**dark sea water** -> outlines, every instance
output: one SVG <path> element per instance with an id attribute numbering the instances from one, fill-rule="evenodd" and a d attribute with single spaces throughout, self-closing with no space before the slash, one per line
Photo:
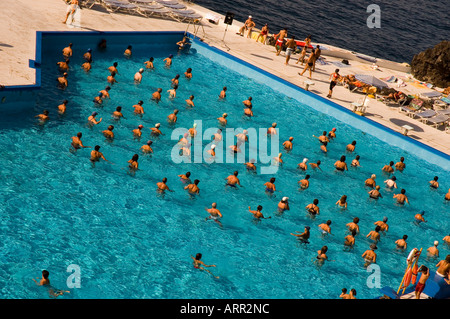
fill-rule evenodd
<path id="1" fill-rule="evenodd" d="M 277 33 L 283 27 L 288 28 L 288 35 L 292 35 L 302 40 L 309 34 L 313 36 L 311 41 L 332 45 L 376 57 L 394 61 L 410 63 L 414 55 L 444 40 L 450 40 L 450 27 L 449 0 L 435 1 L 406 0 L 382 1 L 373 0 L 369 1 L 354 0 L 338 1 L 317 0 L 313 1 L 295 0 L 264 0 L 260 1 L 238 0 L 195 0 L 197 4 L 224 15 L 228 11 L 235 13 L 234 19 L 243 22 L 247 19 L 248 15 L 252 15 L 257 28 L 261 28 L 263 24 L 268 23 L 270 33 Z M 367 8 L 371 3 L 380 6 L 380 28 L 368 28 L 367 19 L 371 13 L 367 13 Z"/>

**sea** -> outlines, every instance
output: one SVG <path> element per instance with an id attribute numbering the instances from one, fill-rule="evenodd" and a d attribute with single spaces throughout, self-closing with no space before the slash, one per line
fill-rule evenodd
<path id="1" fill-rule="evenodd" d="M 385 1 L 373 0 L 369 1 L 355 0 L 338 1 L 322 0 L 307 1 L 301 0 L 263 0 L 259 1 L 239 0 L 195 0 L 196 4 L 225 15 L 228 11 L 234 14 L 234 21 L 244 22 L 251 14 L 256 24 L 256 28 L 260 28 L 267 22 L 270 33 L 277 33 L 283 28 L 288 28 L 288 37 L 293 35 L 302 41 L 308 35 L 312 35 L 312 42 L 327 44 L 379 58 L 399 62 L 411 63 L 413 56 L 433 46 L 444 40 L 450 40 L 450 22 L 448 10 L 448 1 L 395 0 Z M 379 9 L 379 14 L 377 18 L 372 15 L 376 13 L 370 5 L 376 5 Z M 378 27 L 369 28 L 374 22 L 379 22 Z"/>

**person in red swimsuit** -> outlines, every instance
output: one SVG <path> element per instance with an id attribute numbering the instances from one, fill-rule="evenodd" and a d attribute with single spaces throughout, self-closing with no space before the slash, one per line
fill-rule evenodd
<path id="1" fill-rule="evenodd" d="M 274 35 L 274 38 L 277 39 L 275 45 L 275 47 L 277 50 L 276 54 L 277 56 L 279 55 L 281 51 L 283 46 L 284 38 L 287 37 L 287 30 L 288 29 L 284 28 L 278 34 Z M 277 49 L 277 45 L 280 48 L 278 49 Z"/>
<path id="2" fill-rule="evenodd" d="M 426 266 L 422 265 L 419 269 L 420 272 L 422 272 L 422 274 L 416 286 L 415 291 L 415 295 L 416 299 L 420 299 L 420 296 L 424 289 L 426 284 L 426 282 L 430 275 L 429 273 L 429 269 Z"/>
<path id="3" fill-rule="evenodd" d="M 261 36 L 263 39 L 263 43 L 265 46 L 267 37 L 269 31 L 267 22 L 262 28 L 261 31 L 256 40 L 256 42 L 258 42 Z"/>

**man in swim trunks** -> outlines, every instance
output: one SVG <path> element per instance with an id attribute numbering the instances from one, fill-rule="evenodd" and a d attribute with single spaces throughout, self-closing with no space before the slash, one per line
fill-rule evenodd
<path id="1" fill-rule="evenodd" d="M 162 61 L 166 62 L 165 65 L 166 67 L 170 67 L 172 63 L 172 60 L 173 56 L 171 53 L 170 55 Z"/>
<path id="2" fill-rule="evenodd" d="M 388 223 L 387 225 L 388 218 L 384 216 L 382 221 L 378 221 L 373 224 L 380 227 L 380 231 L 383 232 L 387 232 L 389 228 Z"/>
<path id="3" fill-rule="evenodd" d="M 124 117 L 121 111 L 122 109 L 122 107 L 121 106 L 117 106 L 115 111 L 112 114 L 113 119 L 117 121 Z"/>
<path id="4" fill-rule="evenodd" d="M 179 86 L 176 86 L 171 89 L 167 90 L 168 94 L 169 92 L 169 97 L 170 99 L 174 99 L 176 96 L 176 91 L 178 87 Z"/>
<path id="5" fill-rule="evenodd" d="M 103 99 L 108 98 L 110 98 L 110 96 L 109 92 L 111 88 L 109 87 L 111 86 L 105 86 L 107 87 L 103 90 L 99 91 L 99 93 L 102 93 L 102 97 Z"/>
<path id="6" fill-rule="evenodd" d="M 103 134 L 107 139 L 112 140 L 114 137 L 114 133 L 112 132 L 114 128 L 114 126 L 113 125 L 109 125 L 107 129 L 107 130 L 102 131 Z"/>
<path id="7" fill-rule="evenodd" d="M 65 100 L 58 106 L 58 113 L 60 114 L 64 114 L 66 110 L 66 107 L 68 102 L 69 101 Z"/>
<path id="8" fill-rule="evenodd" d="M 101 159 L 105 160 L 106 162 L 110 162 L 104 157 L 103 153 L 99 152 L 100 146 L 98 145 L 97 144 L 92 152 L 91 150 L 91 156 L 90 160 L 93 164 L 94 166 L 94 163 L 99 161 Z"/>
<path id="9" fill-rule="evenodd" d="M 360 157 L 358 154 L 353 161 L 352 159 L 351 166 L 354 167 L 360 167 L 360 161 L 359 163 Z"/>
<path id="10" fill-rule="evenodd" d="M 118 69 L 117 71 L 118 62 L 114 62 L 113 65 L 108 68 L 108 70 L 112 76 L 112 73 L 114 73 L 114 75 L 119 74 Z"/>
<path id="11" fill-rule="evenodd" d="M 402 189 L 400 194 L 396 194 L 392 197 L 396 199 L 397 199 L 397 203 L 403 205 L 405 202 L 409 204 L 409 201 L 406 195 L 405 194 L 405 189 Z"/>
<path id="12" fill-rule="evenodd" d="M 208 219 L 213 220 L 221 226 L 222 226 L 221 222 L 218 220 L 223 217 L 223 216 L 219 210 L 217 208 L 217 203 L 213 202 L 211 208 L 205 208 L 205 209 L 210 215 L 209 217 L 205 218 L 206 222 Z"/>
<path id="13" fill-rule="evenodd" d="M 273 163 L 272 161 L 273 165 L 274 165 L 278 166 L 283 164 L 283 161 L 281 157 L 282 157 L 282 153 L 279 153 L 277 157 L 273 157 L 272 160 L 273 158 Z"/>
<path id="14" fill-rule="evenodd" d="M 396 178 L 397 177 L 393 176 L 389 179 L 384 181 L 384 184 L 385 182 L 387 188 L 391 189 L 395 188 L 396 190 L 397 186 L 396 182 Z"/>
<path id="15" fill-rule="evenodd" d="M 346 224 L 346 226 L 350 232 L 356 231 L 354 232 L 359 233 L 359 227 L 358 222 L 359 224 L 359 219 L 358 217 L 354 217 L 352 222 Z"/>
<path id="16" fill-rule="evenodd" d="M 281 144 L 284 146 L 285 150 L 289 152 L 290 151 L 291 151 L 293 147 L 293 143 L 292 142 L 294 138 L 293 137 L 289 137 L 289 139 Z"/>
<path id="17" fill-rule="evenodd" d="M 304 232 L 299 234 L 289 233 L 292 235 L 297 237 L 299 241 L 301 241 L 303 243 L 309 243 L 308 238 L 309 240 L 310 234 L 310 228 L 309 226 L 305 226 Z M 295 232 L 299 233 L 298 231 Z"/>
<path id="18" fill-rule="evenodd" d="M 251 14 L 245 22 L 244 25 L 240 28 L 238 33 L 235 33 L 241 36 L 244 36 L 244 31 L 247 31 L 247 38 L 250 38 L 252 28 L 255 26 L 254 20 L 253 22 L 252 17 Z"/>
<path id="19" fill-rule="evenodd" d="M 171 192 L 175 192 L 173 190 L 169 189 L 169 188 L 166 183 L 167 183 L 167 179 L 165 176 L 162 181 L 157 183 L 158 191 L 162 193 L 163 193 L 167 190 Z"/>
<path id="20" fill-rule="evenodd" d="M 389 173 L 393 173 L 394 171 L 393 167 L 394 163 L 393 161 L 390 161 L 389 165 L 385 165 L 382 169 L 382 171 Z"/>
<path id="21" fill-rule="evenodd" d="M 288 40 L 286 44 L 286 58 L 285 65 L 287 65 L 289 61 L 291 56 L 295 51 L 297 47 L 297 43 L 295 41 L 295 37 L 293 36 Z"/>
<path id="22" fill-rule="evenodd" d="M 397 240 L 398 241 L 395 241 L 396 246 L 397 244 L 397 249 L 404 250 L 402 251 L 406 250 L 407 246 L 407 245 L 406 241 L 408 237 L 407 235 L 403 235 L 403 237 L 402 238 Z"/>
<path id="23" fill-rule="evenodd" d="M 318 199 L 314 199 L 312 204 L 307 205 L 305 208 L 309 214 L 313 216 L 318 215 L 319 215 L 320 211 L 319 207 L 317 206 L 319 202 L 319 200 Z"/>
<path id="24" fill-rule="evenodd" d="M 73 45 L 72 43 L 68 43 L 70 44 L 62 50 L 62 55 L 67 59 L 71 57 L 73 53 L 72 47 Z"/>
<path id="25" fill-rule="evenodd" d="M 246 167 L 248 171 L 252 171 L 256 172 L 256 167 L 254 163 L 255 163 L 255 159 L 250 159 L 250 161 L 246 163 L 243 164 L 247 166 Z"/>
<path id="26" fill-rule="evenodd" d="M 376 180 L 375 182 L 376 176 L 375 174 L 372 174 L 370 178 L 368 178 L 365 182 L 365 186 L 367 186 L 373 188 L 376 186 Z"/>
<path id="27" fill-rule="evenodd" d="M 151 146 L 153 142 L 150 140 L 148 140 L 146 144 L 141 147 L 142 152 L 146 154 L 151 153 L 153 153 L 153 148 L 152 150 Z"/>
<path id="28" fill-rule="evenodd" d="M 164 135 L 159 128 L 160 127 L 160 123 L 157 123 L 156 122 L 155 127 L 150 128 L 151 131 L 151 135 L 154 136 Z"/>
<path id="29" fill-rule="evenodd" d="M 198 196 L 199 192 L 199 190 L 198 183 L 200 182 L 197 178 L 193 183 L 188 185 L 183 188 L 186 190 L 188 190 L 189 194 L 193 195 L 197 194 Z"/>
<path id="30" fill-rule="evenodd" d="M 269 129 L 268 127 L 267 134 L 270 135 L 276 135 L 277 133 L 276 128 L 277 124 L 275 121 Z"/>
<path id="31" fill-rule="evenodd" d="M 370 231 L 366 238 L 370 238 L 372 240 L 377 244 L 380 239 L 380 233 L 381 227 L 380 226 L 376 226 L 374 230 Z"/>
<path id="32" fill-rule="evenodd" d="M 287 28 L 283 28 L 279 33 L 274 35 L 274 37 L 276 40 L 275 47 L 277 51 L 276 52 L 277 57 L 280 53 L 283 47 L 284 38 L 287 37 Z M 276 48 L 279 47 L 279 49 Z"/>
<path id="33" fill-rule="evenodd" d="M 242 186 L 241 185 L 239 179 L 237 178 L 238 174 L 238 171 L 234 171 L 233 175 L 230 175 L 226 178 L 227 182 L 226 186 L 236 187 L 236 185 Z"/>
<path id="34" fill-rule="evenodd" d="M 355 242 L 355 237 L 357 233 L 354 229 L 350 234 L 345 237 L 344 246 L 352 248 L 354 246 Z"/>
<path id="35" fill-rule="evenodd" d="M 101 105 L 103 102 L 102 97 L 103 95 L 100 91 L 97 96 L 94 98 L 93 102 L 96 104 Z"/>
<path id="36" fill-rule="evenodd" d="M 71 144 L 74 150 L 76 150 L 82 148 L 90 148 L 90 146 L 84 146 L 81 140 L 82 134 L 81 132 L 78 132 L 77 135 L 72 137 L 72 140 Z"/>
<path id="37" fill-rule="evenodd" d="M 446 284 L 450 284 L 450 255 L 447 255 L 445 259 L 440 261 L 439 262 L 436 266 L 438 268 L 436 272 L 436 274 L 444 278 L 444 280 L 448 283 Z"/>
<path id="38" fill-rule="evenodd" d="M 319 159 L 316 163 L 309 163 L 310 167 L 315 170 L 316 168 L 320 170 L 321 170 L 320 166 L 321 162 Z"/>
<path id="39" fill-rule="evenodd" d="M 327 134 L 326 130 L 325 132 L 324 130 L 321 136 L 317 136 L 313 135 L 313 137 L 317 138 L 322 144 L 326 142 L 328 143 L 329 141 Z"/>
<path id="40" fill-rule="evenodd" d="M 114 72 L 112 72 L 107 78 L 107 82 L 111 84 L 111 85 L 115 83 L 119 83 L 118 82 L 115 78 L 116 73 Z"/>
<path id="41" fill-rule="evenodd" d="M 63 89 L 67 87 L 68 86 L 68 82 L 67 78 L 68 74 L 67 72 L 64 72 L 63 76 L 57 78 L 58 84 L 59 87 Z"/>
<path id="42" fill-rule="evenodd" d="M 152 99 L 156 101 L 157 103 L 161 100 L 161 96 L 162 88 L 158 88 L 157 91 L 155 91 L 152 95 Z"/>
<path id="43" fill-rule="evenodd" d="M 88 48 L 87 52 L 83 55 L 83 57 L 85 60 L 86 61 L 90 63 L 92 63 L 92 49 Z"/>
<path id="44" fill-rule="evenodd" d="M 448 245 L 450 245 L 450 234 L 446 236 L 443 238 L 444 243 Z"/>
<path id="45" fill-rule="evenodd" d="M 149 60 L 144 62 L 145 65 L 147 69 L 153 69 L 154 67 L 153 63 L 154 59 L 153 57 L 150 57 Z"/>
<path id="46" fill-rule="evenodd" d="M 297 183 L 300 184 L 300 188 L 303 190 L 306 190 L 309 186 L 309 180 L 310 176 L 311 175 L 307 174 L 304 179 L 301 180 Z"/>
<path id="47" fill-rule="evenodd" d="M 426 221 L 423 216 L 425 213 L 425 211 L 421 211 L 420 213 L 416 214 L 414 218 L 415 218 L 415 222 L 416 224 L 420 224 L 422 222 L 426 222 Z"/>
<path id="48" fill-rule="evenodd" d="M 319 58 L 321 54 L 321 50 L 319 45 L 318 44 L 314 50 L 314 59 L 313 64 L 312 71 L 315 71 L 315 68 L 316 62 Z"/>
<path id="49" fill-rule="evenodd" d="M 134 111 L 134 112 L 136 115 L 140 115 L 144 114 L 144 110 L 142 106 L 144 102 L 142 100 L 137 103 L 138 104 L 133 105 Z"/>
<path id="50" fill-rule="evenodd" d="M 188 131 L 191 138 L 194 138 L 197 134 L 197 129 L 196 131 L 197 123 L 194 123 L 192 129 L 191 127 Z"/>
<path id="51" fill-rule="evenodd" d="M 72 15 L 72 22 L 73 20 L 73 16 L 75 12 L 79 7 L 79 3 L 78 0 L 71 0 L 70 3 L 69 8 L 68 6 L 67 11 L 65 19 L 65 20 L 61 23 L 66 24 L 68 18 L 71 13 Z"/>
<path id="52" fill-rule="evenodd" d="M 273 176 L 268 183 L 267 181 L 264 185 L 266 188 L 265 190 L 267 194 L 272 194 L 276 191 L 276 187 L 275 187 L 274 183 L 276 179 Z"/>
<path id="53" fill-rule="evenodd" d="M 431 188 L 437 189 L 439 186 L 438 180 L 438 176 L 435 176 L 433 180 L 429 182 Z"/>
<path id="54" fill-rule="evenodd" d="M 178 109 L 175 109 L 172 114 L 168 115 L 167 119 L 169 123 L 174 124 L 176 123 L 177 119 Z"/>
<path id="55" fill-rule="evenodd" d="M 370 246 L 370 250 L 366 250 L 362 255 L 362 258 L 363 256 L 365 262 L 364 267 L 366 267 L 373 263 L 376 263 L 377 255 L 374 251 L 378 248 L 377 247 L 375 244 L 371 244 Z"/>
<path id="56" fill-rule="evenodd" d="M 331 234 L 331 230 L 330 226 L 332 222 L 330 221 L 332 220 L 327 220 L 326 223 L 319 224 L 319 230 L 321 231 L 322 235 L 323 236 L 327 234 Z"/>
<path id="57" fill-rule="evenodd" d="M 328 138 L 331 139 L 336 138 L 336 136 L 335 131 L 336 133 L 336 128 L 332 128 L 332 129 L 328 134 Z"/>
<path id="58" fill-rule="evenodd" d="M 290 210 L 289 204 L 288 202 L 289 198 L 284 196 L 278 204 L 278 212 L 281 213 L 282 213 L 287 210 Z"/>
<path id="59" fill-rule="evenodd" d="M 406 166 L 404 162 L 404 157 L 402 157 L 401 156 L 400 161 L 395 164 L 395 168 L 400 171 L 403 171 L 404 170 Z"/>
<path id="60" fill-rule="evenodd" d="M 258 220 L 263 219 L 270 219 L 271 217 L 272 216 L 266 217 L 268 218 L 264 217 L 264 216 L 261 211 L 262 211 L 263 207 L 260 205 L 259 204 L 256 211 L 251 210 L 251 209 L 250 205 L 248 208 L 249 212 L 253 214 L 254 218 Z"/>
<path id="61" fill-rule="evenodd" d="M 101 123 L 102 119 L 101 117 L 99 121 L 98 122 L 95 118 L 98 114 L 98 113 L 94 111 L 88 118 L 88 125 L 91 126 L 96 125 L 100 123 Z"/>
<path id="62" fill-rule="evenodd" d="M 374 199 L 378 199 L 383 197 L 380 192 L 380 187 L 378 184 L 375 188 L 368 192 L 370 198 Z"/>
<path id="63" fill-rule="evenodd" d="M 236 134 L 236 137 L 240 145 L 241 144 L 242 144 L 248 141 L 248 130 L 243 130 L 243 132 L 241 133 Z"/>
<path id="64" fill-rule="evenodd" d="M 213 278 L 219 279 L 219 276 L 217 276 L 213 275 L 210 271 L 204 268 L 205 267 L 216 267 L 216 265 L 206 265 L 203 261 L 199 260 L 202 258 L 202 254 L 200 253 L 199 253 L 195 255 L 197 256 L 195 257 L 191 256 L 191 257 L 193 260 L 193 262 L 194 268 L 206 271 L 212 275 L 215 277 Z"/>
<path id="65" fill-rule="evenodd" d="M 346 147 L 346 150 L 349 152 L 353 152 L 355 149 L 356 141 L 352 141 L 350 145 L 349 143 Z"/>
<path id="66" fill-rule="evenodd" d="M 342 78 L 339 73 L 339 69 L 335 69 L 335 72 L 330 75 L 330 80 L 329 92 L 327 96 L 329 98 L 331 98 L 332 97 L 332 93 L 333 89 L 337 84 L 338 81 Z"/>
<path id="67" fill-rule="evenodd" d="M 180 181 L 184 184 L 191 184 L 191 180 L 190 177 L 191 173 L 189 172 L 184 173 L 186 174 L 181 174 L 177 176 L 180 177 Z"/>
<path id="68" fill-rule="evenodd" d="M 227 87 L 225 85 L 219 95 L 219 97 L 220 99 L 224 99 L 226 96 Z"/>
<path id="69" fill-rule="evenodd" d="M 132 47 L 130 44 L 124 52 L 124 55 L 129 58 L 130 56 L 131 58 L 132 52 Z"/>
<path id="70" fill-rule="evenodd" d="M 184 74 L 187 79 L 191 79 L 193 75 L 192 74 L 192 68 L 188 68 Z"/>
<path id="71" fill-rule="evenodd" d="M 341 156 L 340 160 L 336 161 L 334 165 L 337 170 L 341 171 L 348 170 L 347 165 L 345 162 L 346 158 L 344 155 L 342 156 Z"/>
<path id="72" fill-rule="evenodd" d="M 420 277 L 419 281 L 416 286 L 415 291 L 415 295 L 416 299 L 420 299 L 420 296 L 424 289 L 426 284 L 426 282 L 430 275 L 428 267 L 421 265 L 418 271 L 423 273 L 422 274 Z"/>
<path id="73" fill-rule="evenodd" d="M 328 143 L 326 142 L 322 143 L 322 145 L 320 146 L 320 150 L 325 153 L 327 153 L 327 149 L 326 147 Z"/>
<path id="74" fill-rule="evenodd" d="M 91 63 L 87 61 L 86 62 L 82 64 L 82 67 L 84 71 L 89 71 L 91 68 Z"/>
<path id="75" fill-rule="evenodd" d="M 266 45 L 267 36 L 269 31 L 267 22 L 261 29 L 260 33 L 257 38 L 256 41 L 257 43 L 259 40 L 261 36 L 263 39 L 263 44 Z"/>

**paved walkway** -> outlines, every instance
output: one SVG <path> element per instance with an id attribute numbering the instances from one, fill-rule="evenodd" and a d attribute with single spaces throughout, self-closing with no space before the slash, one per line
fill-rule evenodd
<path id="1" fill-rule="evenodd" d="M 137 16 L 118 13 L 110 13 L 97 4 L 91 9 L 82 9 L 81 28 L 70 28 L 62 23 L 67 8 L 63 1 L 47 0 L 34 1 L 22 0 L 2 0 L 2 10 L 0 10 L 0 30 L 2 37 L 0 44 L 0 84 L 5 85 L 34 84 L 34 70 L 28 67 L 28 60 L 35 57 L 35 31 L 93 31 L 145 31 L 165 30 L 194 32 L 194 26 L 170 20 Z M 303 66 L 295 63 L 298 56 L 294 54 L 288 66 L 284 64 L 285 60 L 284 52 L 276 57 L 274 47 L 258 43 L 254 40 L 235 35 L 242 23 L 235 20 L 225 33 L 226 26 L 223 22 L 223 16 L 194 4 L 184 3 L 187 7 L 196 11 L 204 16 L 209 13 L 221 17 L 219 24 L 215 25 L 203 19 L 203 28 L 199 27 L 198 34 L 205 42 L 288 81 L 302 87 L 307 77 L 301 77 L 297 74 L 303 70 Z M 371 98 L 367 117 L 400 133 L 402 125 L 407 124 L 415 129 L 408 136 L 450 155 L 450 134 L 422 123 L 401 113 L 394 107 L 389 107 Z M 331 63 L 327 65 L 317 65 L 312 77 L 315 84 L 310 87 L 310 91 L 324 97 L 328 94 L 329 76 L 337 67 Z M 351 67 L 340 68 L 341 75 L 354 74 L 372 74 L 379 78 L 385 78 L 392 75 L 396 76 L 407 75 L 401 72 L 386 69 L 372 70 L 368 64 L 350 60 Z M 347 108 L 352 109 L 351 103 L 360 99 L 363 95 L 352 93 L 340 85 L 334 88 L 333 101 Z M 409 84 L 405 88 L 410 95 L 431 90 Z M 342 59 L 325 56 L 327 62 L 340 62 Z M 276 32 L 280 30 L 270 30 Z"/>

